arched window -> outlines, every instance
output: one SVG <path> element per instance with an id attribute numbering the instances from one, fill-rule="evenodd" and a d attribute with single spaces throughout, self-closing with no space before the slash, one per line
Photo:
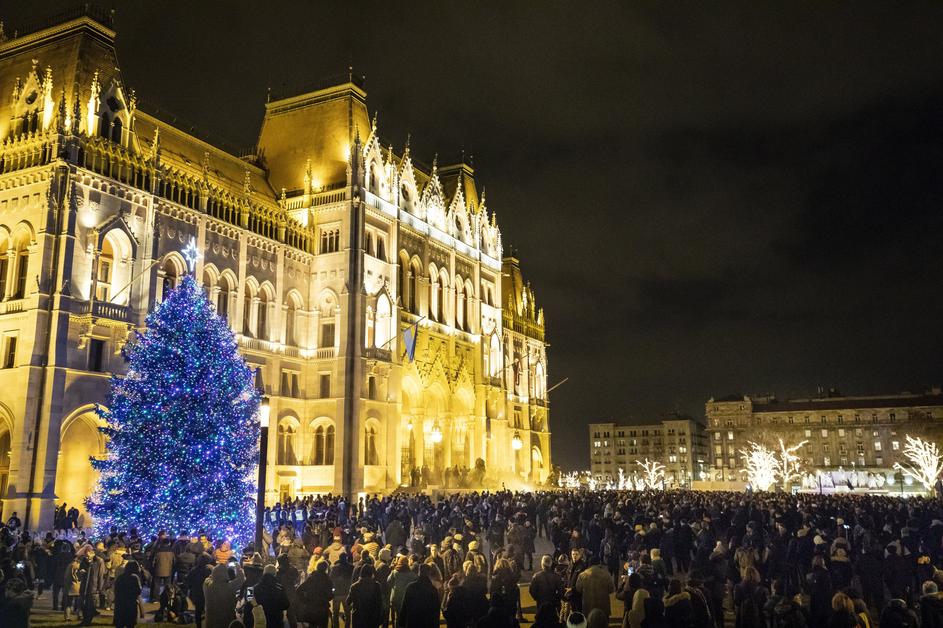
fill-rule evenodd
<path id="1" fill-rule="evenodd" d="M 365 429 L 365 465 L 370 466 L 379 465 L 379 458 L 376 444 L 377 436 L 377 429 L 373 424 L 369 424 Z"/>
<path id="2" fill-rule="evenodd" d="M 335 429 L 333 425 L 328 425 L 325 434 L 325 448 L 324 457 L 326 465 L 334 465 L 334 451 Z"/>
<path id="3" fill-rule="evenodd" d="M 364 339 L 366 348 L 370 348 L 374 347 L 375 335 L 375 316 L 372 308 L 368 306 L 366 309 L 365 322 L 365 334 Z"/>
<path id="4" fill-rule="evenodd" d="M 375 314 L 375 346 L 386 349 L 390 348 L 388 344 L 391 338 L 391 331 L 392 319 L 391 304 L 386 294 L 380 294 L 377 301 L 377 308 Z"/>
<path id="5" fill-rule="evenodd" d="M 285 314 L 285 344 L 288 346 L 297 346 L 296 329 L 296 324 L 297 310 L 294 299 L 290 298 L 289 297 Z"/>
<path id="6" fill-rule="evenodd" d="M 501 349 L 497 334 L 492 334 L 490 344 L 490 362 L 491 370 L 490 375 L 493 377 L 498 377 L 501 373 Z"/>
<path id="7" fill-rule="evenodd" d="M 283 421 L 278 425 L 277 460 L 277 464 L 282 465 L 294 465 L 298 464 L 295 452 L 295 440 L 297 432 L 296 428 L 288 422 Z"/>
<path id="8" fill-rule="evenodd" d="M 465 315 L 466 313 L 464 303 L 465 299 L 464 292 L 464 285 L 460 279 L 461 278 L 456 278 L 455 301 L 455 312 L 456 316 L 455 323 L 456 328 L 464 330 L 467 329 Z"/>
<path id="9" fill-rule="evenodd" d="M 247 336 L 253 336 L 252 318 L 252 314 L 254 302 L 254 295 L 248 284 L 245 288 L 243 318 L 243 333 Z"/>
<path id="10" fill-rule="evenodd" d="M 111 130 L 111 139 L 113 143 L 122 144 L 122 123 L 119 117 L 115 117 Z"/>
<path id="11" fill-rule="evenodd" d="M 409 311 L 414 314 L 419 314 L 419 309 L 420 279 L 422 274 L 420 268 L 418 260 L 414 260 L 411 265 L 411 270 L 412 274 L 409 291 Z"/>
<path id="12" fill-rule="evenodd" d="M 408 260 L 403 253 L 401 254 L 399 260 L 397 293 L 399 297 L 401 305 L 404 309 L 411 311 L 409 299 L 409 270 L 410 268 Z"/>
<path id="13" fill-rule="evenodd" d="M 372 256 L 374 255 L 373 235 L 371 231 L 365 231 L 365 238 L 364 249 L 366 254 Z"/>
<path id="14" fill-rule="evenodd" d="M 368 376 L 368 399 L 373 400 L 377 400 L 377 390 L 376 377 L 372 376 Z"/>
<path id="15" fill-rule="evenodd" d="M 378 236 L 376 240 L 376 257 L 380 260 L 385 262 L 386 260 L 385 240 L 382 236 Z"/>
<path id="16" fill-rule="evenodd" d="M 14 261 L 15 265 L 15 274 L 12 298 L 17 299 L 25 298 L 27 282 L 29 262 L 28 238 L 24 237 L 16 243 L 16 252 Z"/>
<path id="17" fill-rule="evenodd" d="M 3 237 L 0 237 L 0 300 L 4 299 L 7 294 L 7 276 L 9 269 L 9 258 L 8 254 L 9 244 L 7 238 Z"/>
<path id="18" fill-rule="evenodd" d="M 546 384 L 543 366 L 539 361 L 535 366 L 534 383 L 534 394 L 537 399 L 544 399 L 546 395 Z"/>
<path id="19" fill-rule="evenodd" d="M 163 265 L 163 275 L 161 295 L 162 300 L 166 300 L 172 290 L 173 291 L 176 287 L 179 280 L 179 269 L 173 259 L 168 258 Z"/>
<path id="20" fill-rule="evenodd" d="M 438 321 L 444 323 L 448 322 L 448 298 L 449 278 L 444 268 L 440 272 L 439 284 L 438 309 Z"/>
<path id="21" fill-rule="evenodd" d="M 110 138 L 111 125 L 111 121 L 110 117 L 108 113 L 102 113 L 100 117 L 99 124 L 99 128 L 98 132 L 99 136 L 106 138 Z"/>
<path id="22" fill-rule="evenodd" d="M 429 305 L 428 309 L 430 318 L 438 322 L 442 322 L 440 315 L 440 304 L 442 296 L 442 288 L 439 280 L 439 276 L 435 269 L 430 269 L 429 301 Z"/>
<path id="23" fill-rule="evenodd" d="M 332 465 L 334 460 L 334 439 L 335 429 L 333 425 L 322 423 L 315 427 L 310 460 L 312 465 Z"/>
<path id="24" fill-rule="evenodd" d="M 269 329 L 269 314 L 270 298 L 267 290 L 261 290 L 259 294 L 259 299 L 257 317 L 257 337 L 264 340 L 270 340 Z"/>
<path id="25" fill-rule="evenodd" d="M 95 297 L 97 301 L 108 302 L 112 291 L 112 277 L 114 265 L 114 251 L 110 239 L 106 238 L 103 243 L 101 251 L 98 258 L 96 273 L 96 293 Z"/>
<path id="26" fill-rule="evenodd" d="M 224 318 L 227 322 L 231 322 L 229 317 L 230 301 L 232 293 L 232 289 L 229 278 L 224 275 L 220 278 L 219 285 L 219 291 L 217 297 L 216 309 L 218 315 Z"/>

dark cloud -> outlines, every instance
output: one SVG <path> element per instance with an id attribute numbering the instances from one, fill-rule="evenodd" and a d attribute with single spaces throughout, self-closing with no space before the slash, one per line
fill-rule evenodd
<path id="1" fill-rule="evenodd" d="M 553 394 L 554 457 L 568 467 L 587 465 L 585 424 L 594 419 L 629 417 L 641 421 L 674 409 L 701 416 L 706 398 L 735 391 L 804 394 L 834 384 L 849 392 L 885 391 L 940 382 L 943 207 L 943 5 L 924 3 L 661 3 L 343 3 L 191 3 L 130 0 L 118 5 L 119 53 L 125 80 L 143 96 L 242 146 L 255 142 L 267 87 L 305 84 L 354 66 L 367 74 L 370 107 L 379 110 L 382 137 L 399 148 L 411 131 L 413 151 L 425 161 L 455 159 L 463 146 L 474 158 L 507 242 L 515 245 L 547 317 L 551 382 L 571 378 Z M 60 2 L 34 2 L 3 8 L 8 24 L 61 10 Z"/>

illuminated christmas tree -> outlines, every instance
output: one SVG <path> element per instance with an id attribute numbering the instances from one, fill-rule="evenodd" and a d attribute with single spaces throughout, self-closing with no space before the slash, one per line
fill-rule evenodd
<path id="1" fill-rule="evenodd" d="M 260 433 L 257 414 L 260 397 L 253 385 L 254 373 L 239 354 L 236 341 L 225 320 L 217 316 L 195 280 L 189 274 L 147 318 L 147 330 L 125 348 L 124 355 L 130 365 L 126 377 L 113 376 L 107 409 L 98 409 L 107 426 L 100 429 L 108 438 L 106 458 L 91 463 L 101 473 L 95 494 L 86 502 L 100 533 L 112 526 L 124 531 L 135 526 L 144 539 L 163 529 L 174 535 L 181 531 L 205 530 L 212 538 L 227 538 L 240 547 L 252 539 L 254 527 L 255 486 L 254 471 L 258 462 Z"/>

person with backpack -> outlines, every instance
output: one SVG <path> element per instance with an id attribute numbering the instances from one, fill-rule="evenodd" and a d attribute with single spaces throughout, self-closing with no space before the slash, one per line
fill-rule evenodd
<path id="1" fill-rule="evenodd" d="M 734 588 L 735 628 L 752 628 L 761 627 L 766 624 L 763 611 L 768 595 L 767 590 L 762 586 L 760 575 L 755 567 L 747 567 L 743 572 L 742 581 Z"/>

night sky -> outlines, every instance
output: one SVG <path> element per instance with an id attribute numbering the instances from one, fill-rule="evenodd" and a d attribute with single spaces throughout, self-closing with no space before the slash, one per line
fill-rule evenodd
<path id="1" fill-rule="evenodd" d="M 124 80 L 141 98 L 193 121 L 211 135 L 245 147 L 256 142 L 267 86 L 300 85 L 354 68 L 367 76 L 368 107 L 378 111 L 381 139 L 400 151 L 409 132 L 413 154 L 423 162 L 457 160 L 462 148 L 474 155 L 477 178 L 499 220 L 506 246 L 514 245 L 545 313 L 550 350 L 550 384 L 570 377 L 552 396 L 553 457 L 564 468 L 588 467 L 586 423 L 601 420 L 651 421 L 674 410 L 702 417 L 706 399 L 733 393 L 775 392 L 781 396 L 811 395 L 820 385 L 851 394 L 920 389 L 943 382 L 943 42 L 943 5 L 901 3 L 562 3 L 558 2 L 394 3 L 214 3 L 122 1 L 117 15 L 118 49 Z M 59 2 L 6 3 L 1 13 L 9 27 L 68 7 Z"/>

